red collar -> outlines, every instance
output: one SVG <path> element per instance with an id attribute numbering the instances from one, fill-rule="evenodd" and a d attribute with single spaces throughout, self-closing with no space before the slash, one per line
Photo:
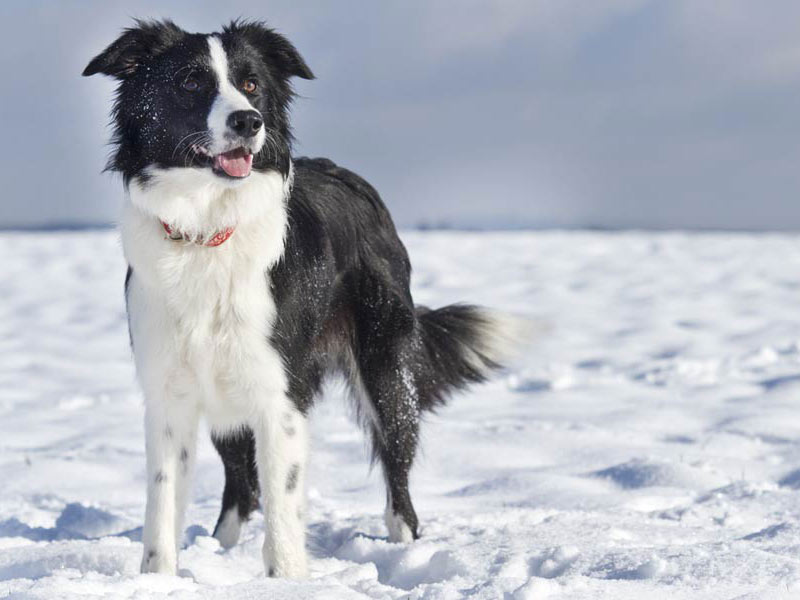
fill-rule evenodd
<path id="1" fill-rule="evenodd" d="M 232 227 L 219 231 L 206 241 L 201 239 L 188 237 L 180 232 L 176 232 L 166 223 L 162 221 L 161 223 L 169 238 L 176 241 L 181 240 L 197 243 L 209 247 L 215 247 L 219 246 L 229 239 L 234 232 L 234 228 Z"/>

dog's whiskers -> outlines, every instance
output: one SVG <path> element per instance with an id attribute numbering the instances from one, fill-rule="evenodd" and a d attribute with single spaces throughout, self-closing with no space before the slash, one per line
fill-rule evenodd
<path id="1" fill-rule="evenodd" d="M 278 143 L 274 138 L 271 133 L 265 130 L 265 139 L 264 144 L 257 154 L 257 156 L 263 154 L 269 159 L 269 152 L 271 152 L 275 161 L 278 157 Z"/>
<path id="2" fill-rule="evenodd" d="M 176 155 L 184 142 L 191 146 L 191 142 L 192 138 L 200 136 L 199 137 L 200 140 L 204 136 L 208 136 L 208 130 L 200 130 L 191 133 L 183 137 L 176 145 L 172 153 L 171 158 L 175 158 Z"/>
<path id="3" fill-rule="evenodd" d="M 188 167 L 190 164 L 193 157 L 198 154 L 202 154 L 206 155 L 203 150 L 212 142 L 209 133 L 205 131 L 198 133 L 202 134 L 189 144 L 187 141 L 187 146 L 181 152 L 180 156 L 183 160 L 184 167 Z"/>

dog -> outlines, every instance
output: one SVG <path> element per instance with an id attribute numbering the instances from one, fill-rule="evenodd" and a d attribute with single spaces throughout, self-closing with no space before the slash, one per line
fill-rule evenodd
<path id="1" fill-rule="evenodd" d="M 147 496 L 141 571 L 175 574 L 195 453 L 198 420 L 205 417 L 224 465 L 225 481 L 221 512 L 213 534 L 226 549 L 236 544 L 243 523 L 260 504 L 265 518 L 264 565 L 267 576 L 301 578 L 309 574 L 305 540 L 305 478 L 307 459 L 307 417 L 326 375 L 343 374 L 386 480 L 386 522 L 390 542 L 410 542 L 418 537 L 418 521 L 409 492 L 409 474 L 415 456 L 421 415 L 442 405 L 453 391 L 484 380 L 502 365 L 520 324 L 505 315 L 470 305 L 453 305 L 433 310 L 414 304 L 409 287 L 411 264 L 387 210 L 375 189 L 360 177 L 326 159 L 292 158 L 289 116 L 293 78 L 315 78 L 296 48 L 282 35 L 257 21 L 235 21 L 213 34 L 190 33 L 166 21 L 137 21 L 88 64 L 82 75 L 104 74 L 119 81 L 112 112 L 114 150 L 106 168 L 121 174 L 126 192 L 120 228 L 127 269 L 125 291 L 130 339 L 138 377 L 145 399 Z"/>

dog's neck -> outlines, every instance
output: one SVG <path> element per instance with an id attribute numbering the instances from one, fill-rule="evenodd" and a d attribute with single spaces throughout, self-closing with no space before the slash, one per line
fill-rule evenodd
<path id="1" fill-rule="evenodd" d="M 254 172 L 245 180 L 234 186 L 221 184 L 216 175 L 197 169 L 177 169 L 173 170 L 152 170 L 146 181 L 132 181 L 129 186 L 121 224 L 123 247 L 127 261 L 141 280 L 163 289 L 175 281 L 189 277 L 200 281 L 208 277 L 225 277 L 225 272 L 235 279 L 248 272 L 264 272 L 276 264 L 283 254 L 288 220 L 287 206 L 292 180 L 292 171 L 286 178 L 276 171 L 264 173 Z M 220 231 L 235 230 L 223 244 L 213 246 L 195 243 L 192 239 L 210 239 Z M 164 223 L 185 238 L 178 240 L 165 229 Z"/>
<path id="2" fill-rule="evenodd" d="M 213 237 L 217 232 L 244 227 L 268 217 L 277 210 L 284 210 L 292 182 L 293 169 L 286 178 L 276 171 L 254 172 L 243 181 L 233 182 L 221 178 L 208 169 L 192 168 L 167 169 L 149 168 L 145 177 L 132 180 L 128 187 L 130 203 L 144 214 L 169 225 L 171 229 L 189 238 L 203 239 Z"/>

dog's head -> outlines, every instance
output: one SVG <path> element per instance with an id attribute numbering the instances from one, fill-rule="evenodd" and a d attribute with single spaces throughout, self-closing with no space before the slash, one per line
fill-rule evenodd
<path id="1" fill-rule="evenodd" d="M 136 179 L 144 183 L 153 169 L 199 169 L 220 184 L 234 185 L 249 177 L 252 171 L 278 171 L 286 178 L 290 168 L 291 136 L 288 120 L 288 107 L 293 97 L 291 77 L 313 79 L 313 74 L 292 44 L 283 36 L 257 22 L 233 22 L 220 33 L 208 34 L 188 33 L 169 21 L 138 21 L 104 51 L 92 60 L 83 72 L 84 76 L 100 73 L 116 78 L 119 82 L 113 113 L 115 152 L 107 167 L 122 173 L 126 184 Z"/>

